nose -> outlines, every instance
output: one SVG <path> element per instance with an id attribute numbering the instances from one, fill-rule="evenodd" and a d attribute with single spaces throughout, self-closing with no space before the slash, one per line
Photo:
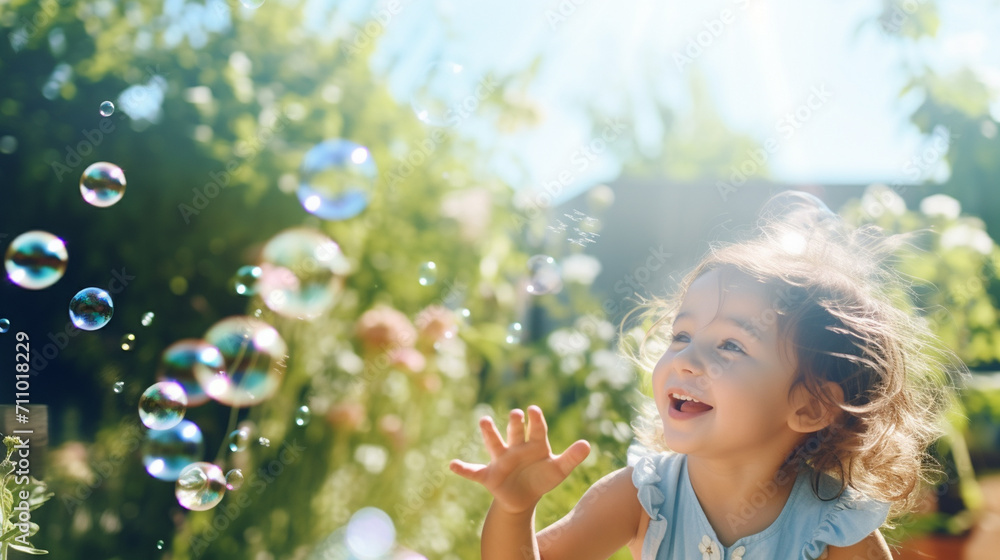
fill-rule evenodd
<path id="1" fill-rule="evenodd" d="M 671 366 L 676 371 L 683 374 L 694 375 L 701 375 L 704 370 L 704 364 L 699 353 L 697 345 L 692 341 L 684 346 L 684 347 L 674 354 Z"/>

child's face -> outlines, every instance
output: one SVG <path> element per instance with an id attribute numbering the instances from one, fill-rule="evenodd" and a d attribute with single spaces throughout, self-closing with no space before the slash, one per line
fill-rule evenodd
<path id="1" fill-rule="evenodd" d="M 654 398 L 663 422 L 665 442 L 671 450 L 692 455 L 738 458 L 742 452 L 754 455 L 772 450 L 775 454 L 790 451 L 799 435 L 788 424 L 793 410 L 789 397 L 795 369 L 779 333 L 774 305 L 763 286 L 740 273 L 721 274 L 719 270 L 711 270 L 694 281 L 686 293 L 672 329 L 673 340 L 653 371 Z"/>

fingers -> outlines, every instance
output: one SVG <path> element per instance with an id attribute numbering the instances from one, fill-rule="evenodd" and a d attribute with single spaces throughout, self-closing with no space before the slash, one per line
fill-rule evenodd
<path id="1" fill-rule="evenodd" d="M 485 478 L 486 465 L 469 463 L 456 459 L 450 462 L 449 466 L 451 471 L 465 478 L 481 484 Z"/>
<path id="2" fill-rule="evenodd" d="M 529 426 L 528 441 L 536 441 L 545 440 L 547 436 L 547 426 L 541 409 L 535 405 L 528 406 L 528 424 Z"/>
<path id="3" fill-rule="evenodd" d="M 524 412 L 519 409 L 514 409 L 510 411 L 510 416 L 507 428 L 507 442 L 508 446 L 512 446 L 524 443 L 525 439 Z"/>
<path id="4" fill-rule="evenodd" d="M 479 423 L 485 446 L 490 455 L 491 459 L 495 459 L 506 450 L 507 446 L 505 445 L 497 428 L 491 417 L 486 416 L 480 419 Z"/>
<path id="5" fill-rule="evenodd" d="M 561 454 L 554 459 L 554 461 L 564 475 L 567 475 L 581 463 L 590 454 L 590 444 L 584 440 L 577 440 Z"/>

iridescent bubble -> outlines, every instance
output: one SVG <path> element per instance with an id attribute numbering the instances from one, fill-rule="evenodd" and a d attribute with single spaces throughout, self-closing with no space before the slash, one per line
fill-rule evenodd
<path id="1" fill-rule="evenodd" d="M 4 333 L 8 332 L 11 324 L 9 320 L 5 318 L 0 318 L 0 333 Z"/>
<path id="2" fill-rule="evenodd" d="M 114 383 L 113 387 L 113 391 L 117 394 L 119 394 L 123 392 L 124 388 L 124 382 L 122 381 L 118 381 Z"/>
<path id="3" fill-rule="evenodd" d="M 169 481 L 177 480 L 180 471 L 186 466 L 200 459 L 204 452 L 204 443 L 201 429 L 194 423 L 186 419 L 180 421 L 177 425 L 165 430 L 149 430 L 146 434 L 142 447 L 143 463 L 148 473 L 157 479 Z"/>
<path id="4" fill-rule="evenodd" d="M 270 447 L 271 441 L 267 438 L 262 436 L 258 438 L 258 442 L 261 446 L 266 447 Z"/>
<path id="5" fill-rule="evenodd" d="M 110 295 L 104 290 L 97 288 L 85 288 L 77 293 L 71 300 L 69 306 L 69 314 L 72 322 L 78 329 L 91 331 L 99 329 L 106 325 L 110 320 L 113 314 L 113 303 Z"/>
<path id="6" fill-rule="evenodd" d="M 218 348 L 202 340 L 194 339 L 183 339 L 168 346 L 163 352 L 157 374 L 157 381 L 175 381 L 183 387 L 188 399 L 188 406 L 192 407 L 202 405 L 210 398 L 200 383 L 197 369 L 203 377 L 210 380 L 220 375 L 225 380 L 225 364 L 221 353 Z"/>
<path id="7" fill-rule="evenodd" d="M 373 560 L 382 558 L 391 551 L 395 544 L 396 532 L 391 518 L 382 510 L 370 507 L 360 509 L 351 517 L 345 530 L 346 543 L 351 552 L 361 560 Z"/>
<path id="8" fill-rule="evenodd" d="M 165 544 L 163 540 L 158 540 L 156 544 L 156 548 L 161 551 L 164 547 L 164 543 Z"/>
<path id="9" fill-rule="evenodd" d="M 562 281 L 560 267 L 552 257 L 547 255 L 534 255 L 528 259 L 527 265 L 529 273 L 529 279 L 526 289 L 530 294 L 537 295 L 541 295 L 555 293 L 561 290 L 562 286 Z"/>
<path id="10" fill-rule="evenodd" d="M 305 228 L 293 228 L 281 232 L 268 241 L 262 250 L 261 276 L 258 283 L 258 291 L 267 306 L 278 314 L 293 318 L 314 319 L 332 307 L 340 291 L 344 276 L 351 270 L 337 243 L 316 230 Z"/>
<path id="11" fill-rule="evenodd" d="M 122 337 L 120 345 L 123 351 L 131 351 L 134 345 L 136 338 L 134 334 L 128 333 Z"/>
<path id="12" fill-rule="evenodd" d="M 437 265 L 433 261 L 429 261 L 422 264 L 419 271 L 419 282 L 421 286 L 429 286 L 434 284 L 437 279 Z"/>
<path id="13" fill-rule="evenodd" d="M 115 106 L 113 102 L 106 100 L 100 104 L 99 111 L 100 115 L 106 117 L 111 116 L 115 110 Z"/>
<path id="14" fill-rule="evenodd" d="M 239 295 L 251 296 L 256 294 L 256 288 L 257 282 L 261 276 L 262 270 L 259 266 L 247 265 L 239 268 L 232 282 L 235 293 Z"/>
<path id="15" fill-rule="evenodd" d="M 249 442 L 250 435 L 249 430 L 243 428 L 232 431 L 228 437 L 228 443 L 229 449 L 233 452 L 240 452 L 245 450 Z"/>
<path id="16" fill-rule="evenodd" d="M 155 383 L 144 391 L 139 402 L 139 414 L 143 424 L 154 430 L 166 430 L 176 425 L 183 419 L 187 406 L 187 397 L 181 385 L 172 381 L 164 381 Z"/>
<path id="17" fill-rule="evenodd" d="M 226 488 L 229 490 L 239 490 L 242 486 L 244 482 L 244 475 L 240 469 L 231 469 L 226 475 Z"/>
<path id="18" fill-rule="evenodd" d="M 100 207 L 108 207 L 114 205 L 123 197 L 126 186 L 126 180 L 123 171 L 116 165 L 106 162 L 97 162 L 87 167 L 82 174 L 80 181 L 80 191 L 85 201 L 93 206 Z"/>
<path id="19" fill-rule="evenodd" d="M 516 344 L 520 343 L 523 329 L 522 325 L 518 322 L 514 322 L 509 325 L 505 339 L 508 344 Z"/>
<path id="20" fill-rule="evenodd" d="M 152 324 L 155 316 L 153 312 L 146 312 L 141 319 L 141 326 L 147 327 Z"/>
<path id="21" fill-rule="evenodd" d="M 455 126 L 477 108 L 481 100 L 474 94 L 477 84 L 471 83 L 462 65 L 449 61 L 441 61 L 431 64 L 426 70 L 411 99 L 411 106 L 419 120 L 430 125 L 438 127 Z"/>
<path id="22" fill-rule="evenodd" d="M 5 268 L 9 279 L 15 284 L 23 288 L 37 290 L 45 288 L 57 282 L 64 274 L 68 259 L 68 255 L 64 241 L 49 232 L 35 230 L 26 232 L 18 236 L 12 241 L 5 254 Z"/>
<path id="23" fill-rule="evenodd" d="M 244 316 L 234 316 L 214 324 L 205 335 L 205 342 L 216 347 L 221 354 L 224 364 L 222 371 L 213 371 L 209 368 L 196 367 L 193 371 L 200 385 L 210 397 L 224 404 L 236 407 L 250 406 L 268 400 L 277 390 L 285 370 L 286 344 L 274 327 L 258 319 Z"/>
<path id="24" fill-rule="evenodd" d="M 367 148 L 346 140 L 333 139 L 322 142 L 308 151 L 304 157 L 300 171 L 300 183 L 297 194 L 301 204 L 309 213 L 327 220 L 345 220 L 358 215 L 368 206 L 374 185 L 377 169 L 373 159 Z"/>
<path id="25" fill-rule="evenodd" d="M 296 411 L 294 418 L 295 424 L 299 426 L 305 426 L 310 422 L 311 418 L 311 411 L 307 405 L 301 405 Z"/>
<path id="26" fill-rule="evenodd" d="M 183 507 L 190 510 L 201 511 L 211 509 L 221 501 L 226 491 L 226 479 L 220 467 L 209 462 L 194 462 L 185 467 L 178 476 L 175 493 L 178 503 Z"/>

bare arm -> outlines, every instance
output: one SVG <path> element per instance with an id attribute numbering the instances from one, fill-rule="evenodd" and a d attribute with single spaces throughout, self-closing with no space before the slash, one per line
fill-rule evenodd
<path id="1" fill-rule="evenodd" d="M 880 532 L 877 530 L 864 539 L 854 545 L 847 547 L 828 547 L 821 559 L 824 560 L 892 560 L 891 554 L 885 541 Z"/>

